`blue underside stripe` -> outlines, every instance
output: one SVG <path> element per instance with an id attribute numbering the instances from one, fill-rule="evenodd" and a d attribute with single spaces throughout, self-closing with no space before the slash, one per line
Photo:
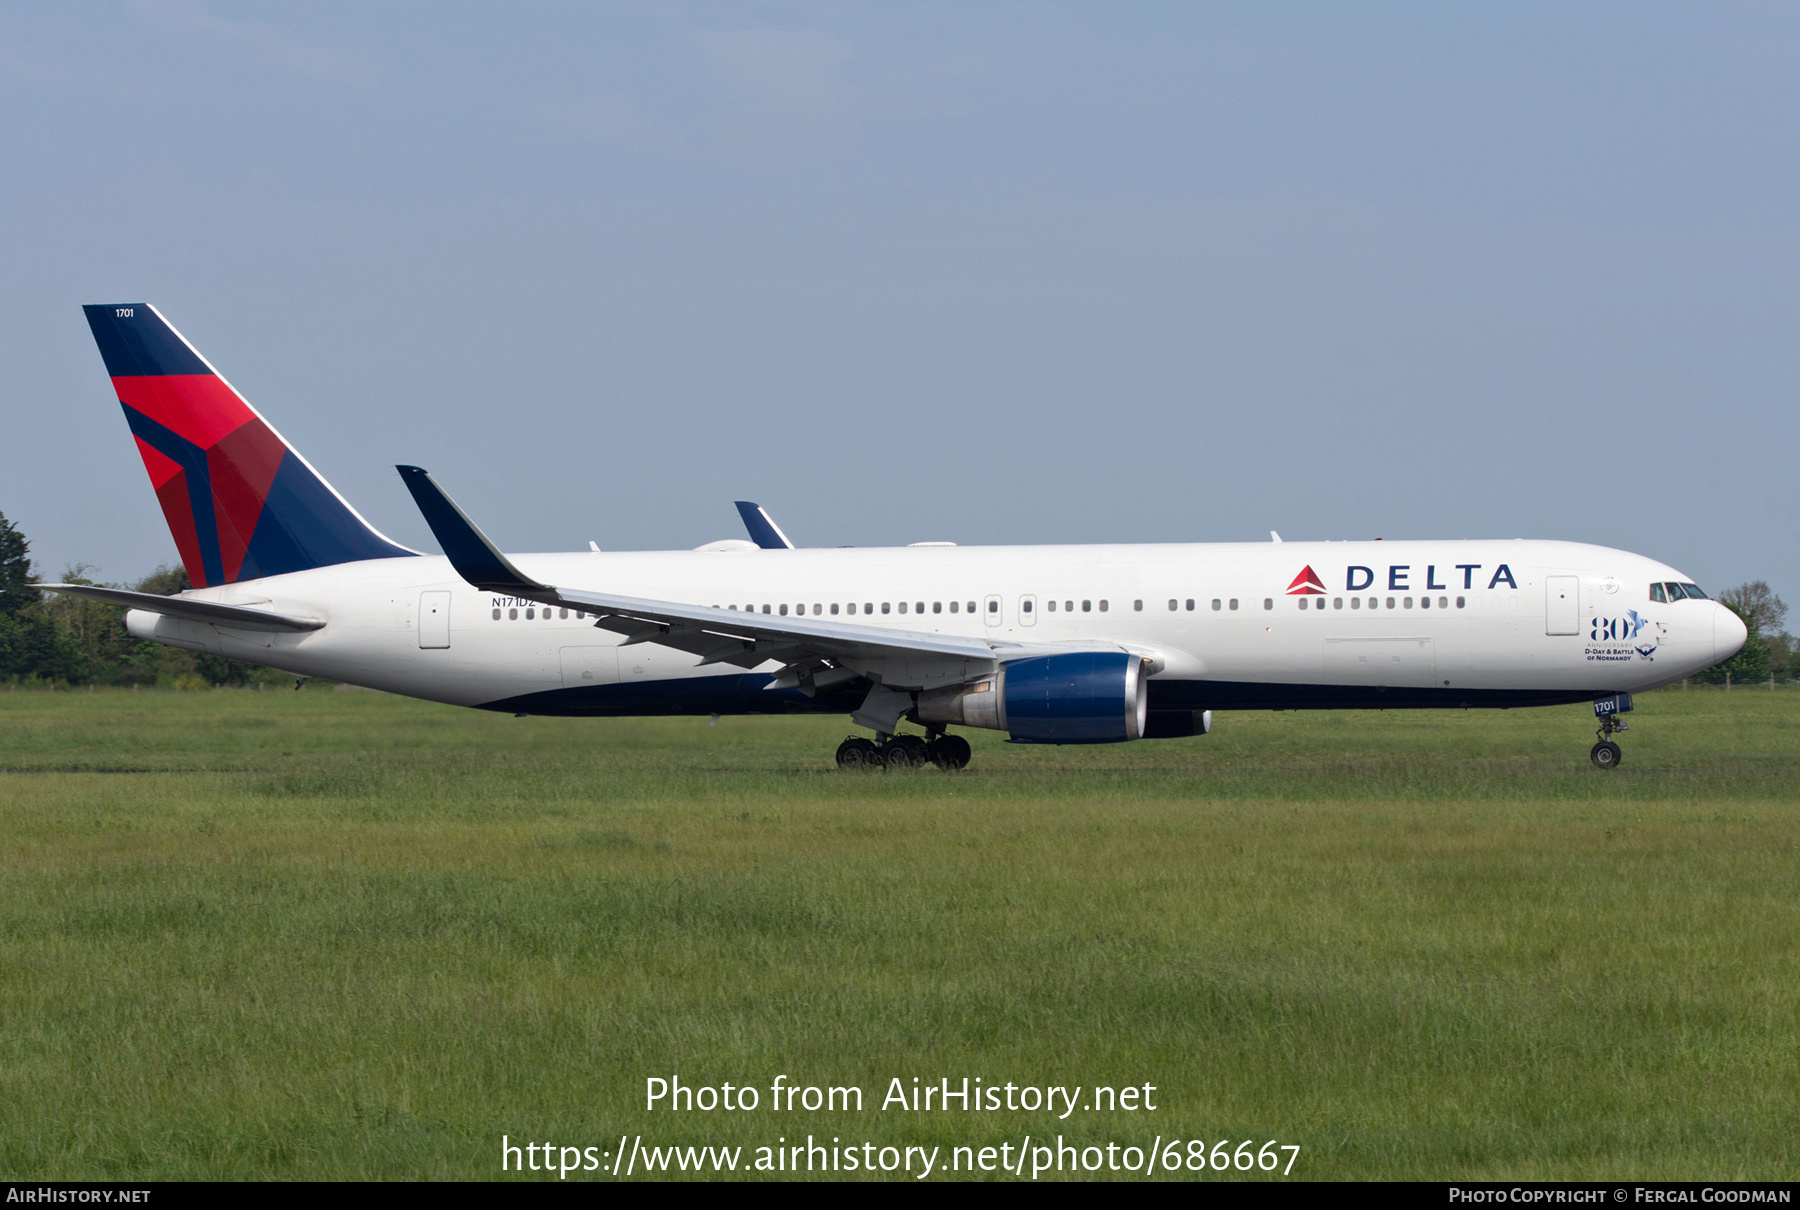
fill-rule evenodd
<path id="1" fill-rule="evenodd" d="M 551 690 L 487 702 L 483 709 L 554 716 L 682 716 L 808 713 L 848 715 L 860 704 L 864 690 L 807 698 L 796 690 L 769 693 L 762 688 L 771 678 L 764 674 L 743 674 Z M 1210 681 L 1174 681 L 1159 679 L 1150 681 L 1150 710 L 1453 709 L 1482 708 L 1518 708 L 1585 703 L 1618 691 L 1615 686 L 1577 690 L 1475 690 L 1448 688 L 1393 688 Z"/>

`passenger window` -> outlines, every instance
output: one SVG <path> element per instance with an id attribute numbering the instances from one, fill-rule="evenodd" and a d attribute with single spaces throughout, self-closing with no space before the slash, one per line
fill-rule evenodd
<path id="1" fill-rule="evenodd" d="M 959 612 L 959 603 L 955 601 L 951 601 L 949 606 L 951 614 L 955 614 Z"/>
<path id="2" fill-rule="evenodd" d="M 782 603 L 779 607 L 779 616 L 785 616 L 788 614 L 788 607 L 786 603 Z"/>
<path id="3" fill-rule="evenodd" d="M 915 613 L 921 614 L 925 612 L 925 603 L 921 601 L 915 603 Z"/>
<path id="4" fill-rule="evenodd" d="M 1109 601 L 1106 599 L 1101 599 L 1098 604 L 1100 612 L 1107 612 L 1109 609 Z"/>
<path id="5" fill-rule="evenodd" d="M 830 607 L 830 616 L 839 616 L 840 607 L 838 603 L 832 603 Z"/>
<path id="6" fill-rule="evenodd" d="M 988 613 L 997 613 L 999 608 L 999 604 L 998 600 L 990 600 L 988 603 Z"/>
<path id="7" fill-rule="evenodd" d="M 1422 597 L 1420 603 L 1422 608 L 1429 609 L 1431 606 L 1431 598 L 1427 597 Z"/>
<path id="8" fill-rule="evenodd" d="M 1373 610 L 1378 608 L 1380 603 L 1378 598 L 1372 597 L 1368 599 L 1368 607 Z M 1392 608 L 1392 600 L 1390 597 L 1389 602 L 1389 607 Z"/>
<path id="9" fill-rule="evenodd" d="M 526 613 L 526 620 L 534 620 L 536 615 L 534 608 L 527 608 Z"/>
<path id="10" fill-rule="evenodd" d="M 856 603 L 852 602 L 846 605 L 846 610 L 849 615 L 855 615 L 857 611 Z"/>
<path id="11" fill-rule="evenodd" d="M 1443 609 L 1448 607 L 1448 601 L 1447 597 L 1441 597 L 1438 598 L 1438 608 Z"/>
<path id="12" fill-rule="evenodd" d="M 1333 608 L 1337 610 L 1342 610 L 1344 606 L 1343 598 L 1333 598 Z"/>
<path id="13" fill-rule="evenodd" d="M 865 602 L 863 606 L 863 613 L 866 615 L 874 613 L 874 607 L 873 603 Z"/>
<path id="14" fill-rule="evenodd" d="M 943 606 L 942 602 L 933 602 L 932 610 L 933 614 L 941 614 L 943 611 Z"/>
<path id="15" fill-rule="evenodd" d="M 1228 600 L 1228 609 L 1235 612 L 1239 607 L 1239 603 L 1238 599 L 1234 598 Z"/>
<path id="16" fill-rule="evenodd" d="M 1389 610 L 1396 608 L 1396 603 L 1395 598 L 1386 598 L 1386 606 Z"/>
<path id="17" fill-rule="evenodd" d="M 1211 603 L 1212 610 L 1217 611 L 1221 610 L 1223 604 L 1221 599 L 1214 598 Z M 1188 609 L 1193 609 L 1193 603 L 1190 599 L 1188 603 Z"/>
<path id="18" fill-rule="evenodd" d="M 1074 609 L 1074 602 L 1071 600 L 1065 600 L 1064 605 L 1065 612 L 1072 612 Z"/>
<path id="19" fill-rule="evenodd" d="M 1133 601 L 1133 610 L 1141 612 L 1143 608 L 1143 602 L 1140 598 Z"/>
<path id="20" fill-rule="evenodd" d="M 500 608 L 494 608 L 492 612 L 492 618 L 497 621 L 501 619 L 502 614 Z"/>
<path id="21" fill-rule="evenodd" d="M 1272 598 L 1265 598 L 1263 604 L 1264 610 L 1272 610 L 1273 606 Z"/>
<path id="22" fill-rule="evenodd" d="M 509 616 L 509 620 L 517 620 L 519 612 L 517 608 L 512 608 L 508 610 Z"/>
<path id="23" fill-rule="evenodd" d="M 765 603 L 762 607 L 761 611 L 764 615 L 771 613 L 771 606 Z"/>
<path id="24" fill-rule="evenodd" d="M 1459 610 L 1465 608 L 1465 604 L 1466 598 L 1462 596 L 1458 596 L 1456 599 L 1456 606 Z"/>
<path id="25" fill-rule="evenodd" d="M 1169 599 L 1168 606 L 1169 611 L 1176 611 L 1178 607 L 1178 603 L 1176 599 Z"/>
<path id="26" fill-rule="evenodd" d="M 1091 600 L 1084 599 L 1082 602 L 1082 612 L 1092 612 L 1092 604 Z"/>
<path id="27" fill-rule="evenodd" d="M 907 603 L 903 601 L 899 603 L 899 613 L 903 615 L 907 613 L 908 609 Z"/>
<path id="28" fill-rule="evenodd" d="M 1361 608 L 1362 602 L 1362 598 L 1350 598 L 1350 608 L 1354 610 Z"/>
<path id="29" fill-rule="evenodd" d="M 1053 612 L 1057 611 L 1058 606 L 1056 600 L 1050 600 L 1046 603 L 1048 611 Z"/>
<path id="30" fill-rule="evenodd" d="M 891 610 L 890 607 L 891 603 L 887 602 L 883 602 L 881 606 L 881 611 L 883 615 L 889 614 Z"/>
<path id="31" fill-rule="evenodd" d="M 558 613 L 559 619 L 567 619 L 569 616 L 569 611 L 565 608 L 560 608 Z"/>
<path id="32" fill-rule="evenodd" d="M 1667 603 L 1667 596 L 1664 587 L 1661 583 L 1653 583 L 1650 587 L 1649 595 L 1651 602 L 1663 603 Z"/>
<path id="33" fill-rule="evenodd" d="M 1033 604 L 1030 598 L 1025 598 L 1021 600 L 1020 607 L 1022 613 L 1029 613 L 1033 612 Z M 952 602 L 952 612 L 955 612 L 955 602 Z"/>
<path id="34" fill-rule="evenodd" d="M 974 601 L 970 601 L 966 603 L 966 612 L 972 613 L 976 611 L 976 605 Z"/>

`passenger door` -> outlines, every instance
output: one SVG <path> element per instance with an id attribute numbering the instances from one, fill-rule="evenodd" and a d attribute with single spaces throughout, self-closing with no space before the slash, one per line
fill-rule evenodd
<path id="1" fill-rule="evenodd" d="M 1579 578 L 1570 574 L 1546 577 L 1546 635 L 1576 635 L 1580 634 Z"/>

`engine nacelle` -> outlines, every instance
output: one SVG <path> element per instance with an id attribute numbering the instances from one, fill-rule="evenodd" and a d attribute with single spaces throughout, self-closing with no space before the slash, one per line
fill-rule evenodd
<path id="1" fill-rule="evenodd" d="M 926 691 L 916 699 L 920 722 L 954 724 L 1007 731 L 1015 742 L 1064 744 L 1120 742 L 1142 738 L 1147 734 L 1148 676 L 1142 656 L 1116 652 L 1073 652 L 1008 662 L 992 677 L 975 683 Z"/>

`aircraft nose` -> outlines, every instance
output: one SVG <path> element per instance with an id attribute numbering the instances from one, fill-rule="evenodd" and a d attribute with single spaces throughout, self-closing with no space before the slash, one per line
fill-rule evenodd
<path id="1" fill-rule="evenodd" d="M 1713 626 L 1714 654 L 1715 662 L 1721 662 L 1734 656 L 1745 644 L 1748 634 L 1745 624 L 1734 612 L 1722 605 L 1716 603 Z"/>

